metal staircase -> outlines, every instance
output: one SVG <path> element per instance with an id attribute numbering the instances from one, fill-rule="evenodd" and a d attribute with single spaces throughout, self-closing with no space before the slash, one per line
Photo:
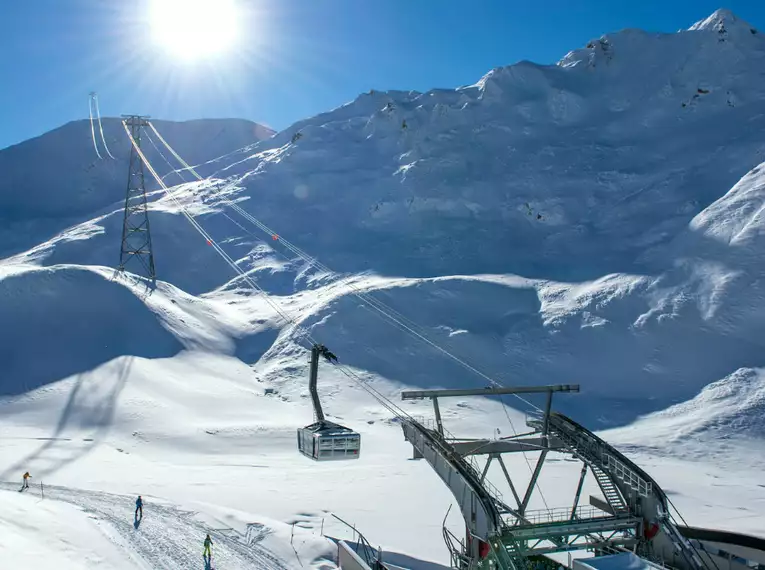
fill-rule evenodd
<path id="1" fill-rule="evenodd" d="M 618 458 L 621 454 L 605 442 L 587 430 L 561 414 L 552 413 L 549 420 L 549 428 L 554 435 L 560 439 L 573 454 L 588 464 L 610 506 L 617 512 L 629 512 L 630 508 L 622 493 L 614 483 L 614 479 L 621 481 L 627 485 L 632 493 L 647 498 L 653 494 L 653 485 L 638 467 L 629 465 L 629 460 Z M 541 420 L 533 418 L 526 423 L 541 430 Z"/>
<path id="2" fill-rule="evenodd" d="M 667 497 L 662 490 L 644 471 L 606 442 L 579 424 L 562 414 L 553 412 L 549 415 L 547 420 L 550 433 L 562 441 L 569 450 L 587 464 L 593 472 L 609 504 L 617 515 L 617 508 L 626 509 L 621 512 L 639 516 L 646 520 L 654 519 L 660 523 L 664 539 L 670 541 L 676 551 L 684 558 L 688 568 L 695 570 L 705 570 L 705 565 L 691 544 L 683 538 L 669 513 Z M 542 422 L 537 418 L 530 418 L 527 424 L 541 430 Z M 650 547 L 647 541 L 644 545 Z"/>
<path id="3" fill-rule="evenodd" d="M 590 468 L 605 498 L 615 515 L 628 514 L 630 510 L 617 487 L 613 483 L 611 479 L 600 467 L 591 465 Z"/>
<path id="4" fill-rule="evenodd" d="M 519 544 L 514 540 L 505 540 L 504 544 L 500 543 L 498 548 L 495 548 L 492 544 L 492 551 L 500 563 L 505 566 L 514 570 L 527 570 L 528 565 Z"/>
<path id="5" fill-rule="evenodd" d="M 434 405 L 435 427 L 428 427 L 426 422 L 404 417 L 401 424 L 405 439 L 413 445 L 415 459 L 424 458 L 451 491 L 457 502 L 466 525 L 466 541 L 459 540 L 444 527 L 444 538 L 451 554 L 453 566 L 462 570 L 525 570 L 543 555 L 578 550 L 628 549 L 650 558 L 669 552 L 680 570 L 706 570 L 694 547 L 682 537 L 668 509 L 669 502 L 665 494 L 647 473 L 602 439 L 564 415 L 550 411 L 553 392 L 578 391 L 578 385 L 551 385 L 547 386 L 448 390 L 422 390 L 401 393 L 404 400 L 430 398 Z M 547 393 L 547 405 L 542 415 L 528 418 L 527 423 L 535 432 L 512 437 L 484 440 L 454 437 L 444 429 L 437 398 L 472 395 L 491 396 L 516 393 Z M 545 460 L 549 452 L 569 453 L 584 462 L 573 505 L 562 509 L 526 510 Z M 523 452 L 529 450 L 540 452 L 525 494 L 518 494 L 502 459 L 502 454 Z M 518 508 L 505 504 L 501 494 L 485 478 L 493 459 L 500 463 Z M 591 496 L 591 505 L 586 507 L 578 505 L 586 472 L 589 467 L 606 501 Z M 487 456 L 482 470 L 476 460 L 476 456 Z"/>

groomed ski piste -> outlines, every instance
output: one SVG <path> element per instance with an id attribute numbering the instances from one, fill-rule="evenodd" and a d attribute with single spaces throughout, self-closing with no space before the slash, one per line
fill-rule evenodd
<path id="1" fill-rule="evenodd" d="M 250 524 L 237 519 L 237 512 L 218 513 L 218 517 L 200 517 L 198 513 L 149 499 L 147 516 L 130 519 L 135 506 L 131 497 L 59 487 L 43 487 L 44 501 L 40 489 L 32 487 L 17 497 L 11 494 L 18 486 L 3 484 L 5 510 L 1 516 L 5 547 L 2 552 L 7 563 L 22 564 L 31 568 L 188 568 L 207 567 L 202 559 L 202 543 L 206 534 L 213 533 L 213 555 L 210 566 L 214 568 L 261 568 L 271 570 L 285 570 L 299 564 L 298 555 L 286 556 L 271 550 L 268 545 L 275 544 L 277 549 L 290 541 L 289 528 L 286 536 L 274 537 L 274 529 L 285 525 Z M 325 542 L 317 538 L 308 541 L 304 538 L 299 545 L 305 556 L 315 561 L 328 551 Z M 315 568 L 332 568 L 332 564 L 317 564 Z"/>
<path id="2" fill-rule="evenodd" d="M 449 564 L 440 528 L 453 497 L 424 461 L 412 461 L 397 418 L 369 390 L 414 416 L 432 416 L 430 402 L 400 402 L 402 389 L 488 385 L 459 363 L 399 326 L 393 328 L 376 306 L 504 385 L 582 384 L 581 395 L 559 398 L 555 405 L 620 449 L 658 481 L 691 525 L 763 536 L 765 521 L 762 340 L 765 151 L 759 136 L 764 115 L 763 36 L 728 12 L 722 11 L 677 35 L 622 31 L 569 54 L 556 66 L 517 65 L 492 71 L 475 86 L 426 93 L 376 92 L 272 136 L 256 125 L 236 122 L 154 123 L 142 148 L 168 187 L 170 195 L 156 184 L 148 197 L 159 279 L 154 290 L 129 273 L 115 274 L 129 142 L 120 121 L 103 120 L 104 139 L 117 161 L 95 158 L 88 120 L 0 152 L 0 210 L 4 218 L 0 274 L 0 349 L 0 475 L 4 512 L 0 515 L 3 561 L 35 568 L 203 568 L 202 541 L 211 532 L 215 568 L 335 568 L 333 539 L 354 537 L 332 514 L 353 524 L 395 564 L 416 570 Z M 295 431 L 313 420 L 307 385 L 306 334 L 328 344 L 345 368 L 323 367 L 319 385 L 329 418 L 362 434 L 361 458 L 352 462 L 314 463 L 297 453 Z M 523 430 L 528 406 L 515 400 L 464 399 L 442 404 L 443 421 L 468 436 L 494 438 Z M 551 456 L 541 473 L 531 508 L 559 507 L 574 491 L 579 465 Z M 248 277 L 241 277 L 184 218 L 184 209 Z M 507 461 L 514 478 L 529 480 L 535 452 Z M 201 182 L 164 148 L 160 133 L 202 178 Z M 139 493 L 146 500 L 141 525 L 133 526 L 134 499 Z M 62 159 L 71 174 L 62 184 L 48 172 Z M 446 524 L 459 536 L 464 522 L 453 508 Z M 33 474 L 31 491 L 18 493 L 24 470 Z"/>

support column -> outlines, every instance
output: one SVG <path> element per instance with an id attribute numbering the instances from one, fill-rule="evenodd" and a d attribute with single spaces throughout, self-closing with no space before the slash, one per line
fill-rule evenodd
<path id="1" fill-rule="evenodd" d="M 514 485 L 509 475 L 509 473 L 505 465 L 501 455 L 498 455 L 498 460 L 508 483 L 515 499 L 517 507 L 521 509 L 521 501 L 518 495 Z"/>
<path id="2" fill-rule="evenodd" d="M 542 434 L 545 440 L 545 446 L 549 447 L 548 433 L 549 423 L 549 418 L 551 411 L 552 398 L 553 394 L 552 390 L 549 390 L 547 393 L 546 405 L 545 410 L 544 420 Z"/>
<path id="3" fill-rule="evenodd" d="M 493 455 L 489 455 L 487 462 L 481 475 L 480 483 L 481 481 L 482 485 L 484 481 L 489 468 L 492 461 L 494 457 Z"/>
<path id="4" fill-rule="evenodd" d="M 535 468 L 533 472 L 532 477 L 519 510 L 521 514 L 525 514 L 525 512 L 532 494 L 534 488 L 536 484 L 548 451 L 547 450 L 543 450 L 540 455 Z"/>
<path id="5" fill-rule="evenodd" d="M 309 386 L 309 390 L 312 400 L 314 411 L 315 420 L 323 422 L 325 418 L 318 393 L 317 386 L 318 370 L 320 351 L 320 347 L 317 345 L 313 345 L 311 351 Z"/>
<path id="6" fill-rule="evenodd" d="M 442 421 L 437 397 L 435 396 L 431 398 L 433 403 L 434 409 L 437 428 L 438 432 L 442 437 L 444 436 L 443 429 Z"/>
<path id="7" fill-rule="evenodd" d="M 145 117 L 139 116 L 126 116 L 125 123 L 130 130 L 131 140 L 131 148 L 127 189 L 125 202 L 120 259 L 118 271 L 124 271 L 126 264 L 135 258 L 139 261 L 143 270 L 143 276 L 155 283 L 156 275 L 149 222 L 147 201 L 145 185 L 143 161 L 137 151 L 141 144 L 141 129 L 148 123 Z"/>
<path id="8" fill-rule="evenodd" d="M 574 520 L 581 494 L 587 470 L 587 464 L 583 462 L 583 464 L 575 496 L 571 513 L 570 520 Z"/>

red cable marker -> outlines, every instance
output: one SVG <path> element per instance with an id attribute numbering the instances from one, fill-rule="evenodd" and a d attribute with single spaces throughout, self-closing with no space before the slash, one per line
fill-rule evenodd
<path id="1" fill-rule="evenodd" d="M 279 236 L 277 234 L 273 234 L 272 237 L 273 240 L 275 241 L 279 239 Z"/>

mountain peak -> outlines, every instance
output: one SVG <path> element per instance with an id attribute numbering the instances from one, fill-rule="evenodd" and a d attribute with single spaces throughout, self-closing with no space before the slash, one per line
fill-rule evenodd
<path id="1" fill-rule="evenodd" d="M 693 24 L 688 31 L 711 30 L 723 34 L 740 31 L 749 34 L 756 34 L 758 31 L 745 21 L 736 16 L 731 10 L 720 8 L 708 17 Z"/>

